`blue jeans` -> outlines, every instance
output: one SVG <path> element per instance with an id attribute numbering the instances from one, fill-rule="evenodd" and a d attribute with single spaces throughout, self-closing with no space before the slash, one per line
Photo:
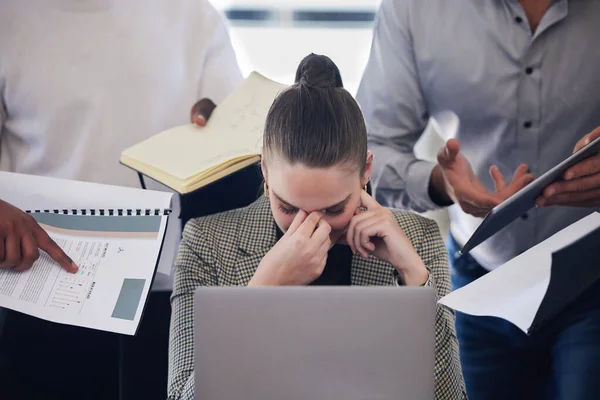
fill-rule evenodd
<path id="1" fill-rule="evenodd" d="M 600 285 L 598 281 L 572 305 L 536 333 L 529 336 L 507 321 L 498 318 L 470 316 L 462 313 L 456 314 L 456 325 L 461 361 L 468 397 L 472 400 L 514 399 L 575 400 L 600 399 Z M 451 236 L 448 245 L 453 290 L 462 287 L 487 273 L 470 255 L 460 255 L 458 245 Z"/>

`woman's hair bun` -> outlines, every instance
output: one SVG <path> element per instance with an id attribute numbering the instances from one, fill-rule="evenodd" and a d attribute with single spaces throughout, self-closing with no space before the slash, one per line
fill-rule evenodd
<path id="1" fill-rule="evenodd" d="M 338 68 L 332 60 L 328 56 L 313 54 L 311 53 L 302 60 L 298 67 L 296 74 L 295 81 L 297 84 L 315 88 L 339 88 L 343 87 L 341 76 Z"/>

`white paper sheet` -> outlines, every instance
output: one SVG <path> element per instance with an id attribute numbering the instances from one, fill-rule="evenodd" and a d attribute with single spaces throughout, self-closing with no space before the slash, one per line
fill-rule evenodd
<path id="1" fill-rule="evenodd" d="M 166 228 L 168 219 L 162 212 L 170 206 L 172 194 L 161 192 L 0 172 L 0 198 L 24 210 L 119 209 L 159 210 L 159 215 L 145 216 L 105 217 L 114 219 L 99 225 L 90 220 L 84 224 L 73 222 L 82 215 L 44 214 L 52 216 L 48 223 L 38 220 L 48 233 L 78 265 L 80 269 L 76 274 L 68 274 L 44 252 L 29 271 L 19 273 L 9 270 L 0 270 L 0 307 L 9 308 L 51 321 L 126 334 L 135 334 L 151 284 Z M 134 287 L 135 297 L 127 297 L 131 287 Z M 103 218 L 88 216 L 84 218 Z M 139 223 L 143 219 L 146 223 Z"/>
<path id="2" fill-rule="evenodd" d="M 180 237 L 181 225 L 178 219 L 179 213 L 179 202 L 167 188 L 149 179 L 147 183 L 156 187 L 161 186 L 165 191 L 140 189 L 37 176 L 4 172 L 0 171 L 0 199 L 6 201 L 23 210 L 42 209 L 142 209 L 172 209 L 172 211 L 158 269 L 158 273 L 170 276 Z"/>
<path id="3" fill-rule="evenodd" d="M 0 306 L 8 308 L 50 321 L 67 324 L 132 335 L 136 332 L 150 287 L 160 247 L 160 238 L 164 233 L 167 216 L 161 216 L 161 225 L 158 234 L 153 238 L 136 238 L 85 236 L 76 236 L 48 231 L 52 237 L 75 262 L 79 267 L 78 273 L 71 274 L 59 267 L 44 251 L 30 270 L 21 273 L 10 270 L 0 270 Z M 137 284 L 139 291 L 131 298 L 127 298 L 125 282 Z M 65 218 L 74 216 L 60 215 Z M 124 295 L 120 304 L 119 297 Z"/>
<path id="4" fill-rule="evenodd" d="M 600 213 L 595 212 L 564 229 L 548 239 L 470 284 L 453 292 L 441 299 L 438 303 L 453 309 L 470 315 L 498 317 L 511 322 L 523 331 L 527 333 L 545 295 L 550 279 L 552 253 L 557 251 L 569 245 L 600 227 Z"/>
<path id="5" fill-rule="evenodd" d="M 127 209 L 148 208 L 169 209 L 171 202 L 172 194 L 163 192 L 77 181 L 5 172 L 0 172 L 0 198 L 24 210 L 31 209 L 85 209 L 116 208 Z"/>

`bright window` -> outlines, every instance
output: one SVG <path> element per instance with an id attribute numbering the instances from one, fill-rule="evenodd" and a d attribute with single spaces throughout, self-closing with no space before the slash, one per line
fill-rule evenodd
<path id="1" fill-rule="evenodd" d="M 225 14 L 229 21 L 231 37 L 242 71 L 246 76 L 251 70 L 256 70 L 273 79 L 286 83 L 293 82 L 295 69 L 303 57 L 312 52 L 329 56 L 339 66 L 346 88 L 354 95 L 356 91 L 369 53 L 372 34 L 373 17 L 381 0 L 212 0 L 213 4 Z"/>

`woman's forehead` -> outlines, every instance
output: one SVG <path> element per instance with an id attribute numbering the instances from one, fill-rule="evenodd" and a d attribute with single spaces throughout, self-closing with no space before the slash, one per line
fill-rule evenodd
<path id="1" fill-rule="evenodd" d="M 310 168 L 299 164 L 293 165 L 280 165 L 274 168 L 269 168 L 268 175 L 268 184 L 278 199 L 292 206 L 308 211 L 325 209 L 344 201 L 350 196 L 360 183 L 357 171 L 350 171 L 346 168 L 333 167 L 325 168 Z"/>

